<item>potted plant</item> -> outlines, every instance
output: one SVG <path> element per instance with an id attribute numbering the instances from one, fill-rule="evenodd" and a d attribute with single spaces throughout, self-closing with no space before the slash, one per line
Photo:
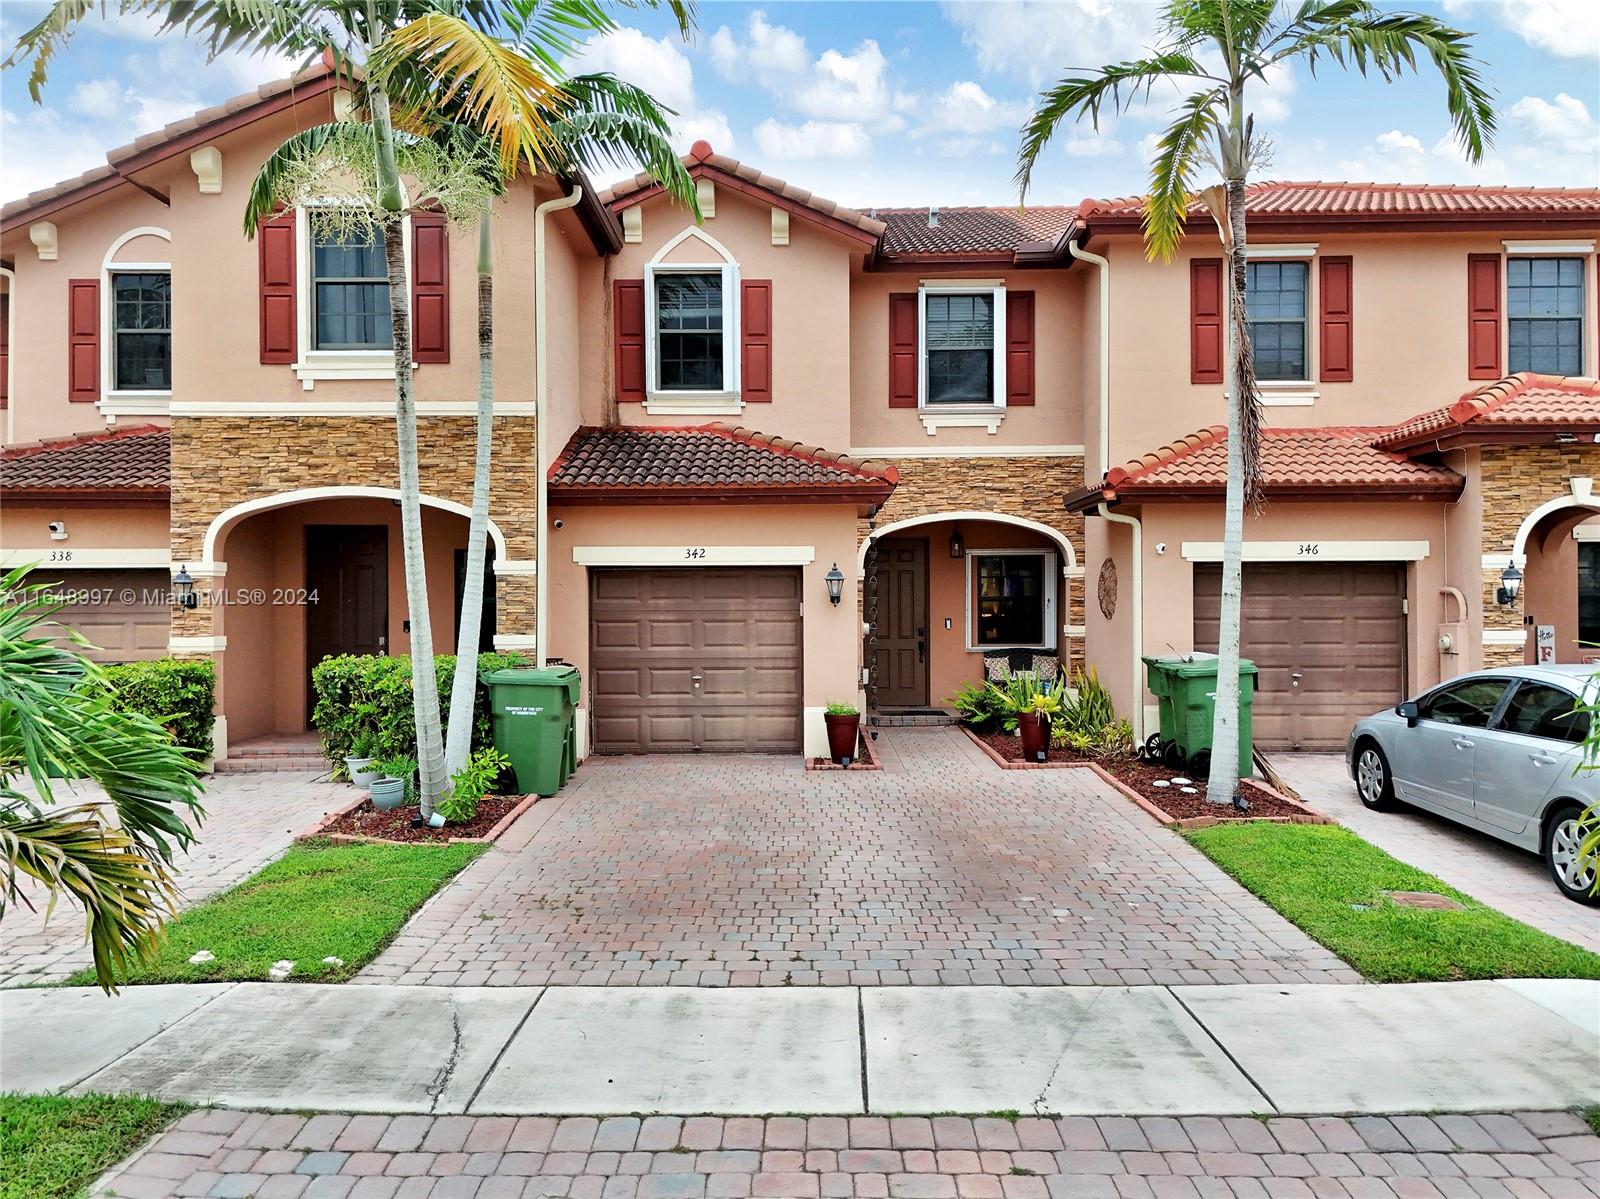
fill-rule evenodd
<path id="1" fill-rule="evenodd" d="M 1058 678 L 1054 683 L 1040 686 L 1032 674 L 1019 674 L 1010 679 L 1004 689 L 990 683 L 998 706 L 1014 720 L 1022 743 L 1022 759 L 1029 762 L 1045 762 L 1048 757 L 1051 721 L 1062 711 L 1062 700 L 1065 693 L 1065 680 Z"/>
<path id="2" fill-rule="evenodd" d="M 369 788 L 381 776 L 381 772 L 373 768 L 376 751 L 376 735 L 370 731 L 363 731 L 356 736 L 353 742 L 350 755 L 344 759 L 350 782 L 359 787 Z"/>
<path id="3" fill-rule="evenodd" d="M 860 714 L 858 708 L 849 704 L 835 702 L 826 704 L 824 715 L 828 738 L 830 759 L 848 768 L 855 756 L 859 738 Z"/>
<path id="4" fill-rule="evenodd" d="M 414 759 L 402 755 L 376 761 L 373 766 L 379 775 L 370 785 L 369 792 L 374 808 L 380 811 L 390 811 L 407 803 L 417 765 Z"/>

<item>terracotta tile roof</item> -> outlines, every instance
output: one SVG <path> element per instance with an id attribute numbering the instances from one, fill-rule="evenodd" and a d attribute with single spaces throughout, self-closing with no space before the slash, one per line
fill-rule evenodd
<path id="1" fill-rule="evenodd" d="M 887 208 L 871 210 L 888 226 L 879 246 L 879 255 L 894 256 L 972 252 L 1037 251 L 1046 253 L 1056 248 L 1075 227 L 1075 210 L 1065 206 L 1044 206 L 1021 209 L 1010 207 L 963 207 L 935 209 L 938 222 L 931 227 L 929 208 Z"/>
<path id="2" fill-rule="evenodd" d="M 1562 216 L 1588 218 L 1600 226 L 1600 189 L 1463 186 L 1349 182 L 1260 182 L 1246 189 L 1249 217 L 1288 217 L 1309 219 L 1470 218 Z M 1078 217 L 1088 224 L 1138 220 L 1142 211 L 1142 197 L 1124 197 L 1107 200 L 1085 200 L 1078 208 Z M 1196 217 L 1203 211 L 1197 201 L 1189 210 Z"/>
<path id="3" fill-rule="evenodd" d="M 552 496 L 570 501 L 593 496 L 667 502 L 695 496 L 710 498 L 837 498 L 841 500 L 885 498 L 899 480 L 896 470 L 887 463 L 862 460 L 718 422 L 700 427 L 655 427 L 581 428 L 574 435 L 548 472 Z"/>
<path id="4" fill-rule="evenodd" d="M 767 193 L 796 207 L 876 239 L 884 232 L 883 222 L 812 193 L 725 155 L 716 154 L 706 141 L 696 141 L 682 161 L 692 176 L 719 175 L 738 184 Z M 639 203 L 660 189 L 649 174 L 641 173 L 631 179 L 615 184 L 599 192 L 599 200 L 617 210 Z"/>
<path id="5" fill-rule="evenodd" d="M 1385 432 L 1374 444 L 1387 449 L 1431 448 L 1447 438 L 1456 439 L 1469 434 L 1553 431 L 1600 431 L 1600 381 L 1521 372 L 1465 394 L 1453 404 L 1424 413 Z"/>
<path id="6" fill-rule="evenodd" d="M 0 493 L 36 492 L 119 495 L 124 494 L 165 495 L 169 487 L 169 430 L 151 425 L 14 446 L 0 451 Z"/>
<path id="7" fill-rule="evenodd" d="M 1376 448 L 1373 443 L 1382 428 L 1327 427 L 1323 428 L 1269 428 L 1264 430 L 1262 448 L 1264 483 L 1269 499 L 1338 492 L 1382 498 L 1397 495 L 1436 494 L 1455 495 L 1463 483 L 1462 477 L 1445 467 L 1412 461 L 1404 456 Z M 1112 470 L 1107 475 L 1103 490 L 1126 500 L 1132 496 L 1221 492 L 1226 482 L 1226 427 L 1220 425 L 1200 430 Z"/>

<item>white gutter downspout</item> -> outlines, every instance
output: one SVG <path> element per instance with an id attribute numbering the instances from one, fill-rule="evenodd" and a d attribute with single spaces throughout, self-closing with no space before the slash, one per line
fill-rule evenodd
<path id="1" fill-rule="evenodd" d="M 545 246 L 545 218 L 548 213 L 573 207 L 583 198 L 582 186 L 575 186 L 569 195 L 538 204 L 535 213 L 535 310 L 536 442 L 536 515 L 535 584 L 536 594 L 535 661 L 539 669 L 547 665 L 548 598 L 548 502 L 546 424 L 548 393 Z"/>
<path id="2" fill-rule="evenodd" d="M 1081 249 L 1077 241 L 1068 239 L 1069 254 L 1076 259 L 1096 265 L 1099 297 L 1098 392 L 1098 456 L 1097 463 L 1102 479 L 1110 469 L 1109 454 L 1109 375 L 1110 363 L 1109 340 L 1109 263 L 1105 257 Z"/>
<path id="3" fill-rule="evenodd" d="M 1101 502 L 1098 506 L 1099 515 L 1108 521 L 1129 526 L 1132 539 L 1132 615 L 1131 620 L 1133 631 L 1133 706 L 1130 716 L 1136 746 L 1144 742 L 1144 669 L 1142 660 L 1143 638 L 1142 567 L 1142 525 L 1138 518 L 1111 512 L 1107 503 Z"/>

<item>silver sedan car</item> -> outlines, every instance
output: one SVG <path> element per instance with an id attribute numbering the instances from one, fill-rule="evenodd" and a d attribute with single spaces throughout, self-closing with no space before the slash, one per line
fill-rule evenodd
<path id="1" fill-rule="evenodd" d="M 1384 809 L 1398 802 L 1425 809 L 1543 856 L 1557 887 L 1575 902 L 1596 903 L 1594 862 L 1580 860 L 1577 847 L 1590 826 L 1581 820 L 1585 808 L 1600 801 L 1600 771 L 1585 767 L 1583 745 L 1590 731 L 1590 707 L 1600 699 L 1600 680 L 1593 665 L 1508 667 L 1464 674 L 1410 700 L 1356 723 L 1345 754 L 1360 800 L 1371 809 Z"/>

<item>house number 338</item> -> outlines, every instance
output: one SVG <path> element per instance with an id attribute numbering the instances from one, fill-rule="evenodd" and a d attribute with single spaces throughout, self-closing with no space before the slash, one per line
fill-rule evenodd
<path id="1" fill-rule="evenodd" d="M 705 547 L 686 547 L 684 555 L 685 559 L 705 559 L 707 556 L 707 551 Z"/>
<path id="2" fill-rule="evenodd" d="M 1320 552 L 1320 543 L 1300 543 L 1298 546 L 1298 556 L 1317 556 Z"/>

